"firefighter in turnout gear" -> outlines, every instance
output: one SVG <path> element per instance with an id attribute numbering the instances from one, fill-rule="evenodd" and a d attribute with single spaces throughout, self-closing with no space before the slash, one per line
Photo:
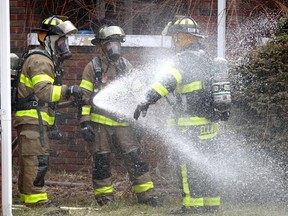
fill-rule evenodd
<path id="1" fill-rule="evenodd" d="M 30 50 L 23 54 L 22 63 L 20 66 L 15 113 L 14 124 L 17 130 L 18 139 L 19 161 L 19 166 L 18 187 L 20 194 L 20 200 L 26 205 L 31 207 L 40 206 L 49 206 L 57 203 L 50 201 L 44 186 L 45 175 L 48 169 L 49 157 L 49 142 L 48 137 L 49 129 L 54 125 L 55 115 L 55 107 L 58 101 L 62 99 L 73 97 L 79 99 L 81 98 L 81 90 L 79 86 L 69 86 L 61 84 L 62 72 L 60 65 L 63 61 L 71 56 L 67 40 L 67 35 L 78 32 L 76 28 L 66 17 L 54 16 L 45 19 L 42 23 L 41 28 L 33 29 L 37 33 L 40 46 Z"/>
<path id="2" fill-rule="evenodd" d="M 190 17 L 181 16 L 175 21 L 168 23 L 163 34 L 171 35 L 176 52 L 176 56 L 174 66 L 168 66 L 162 74 L 163 76 L 154 83 L 145 95 L 145 100 L 138 105 L 134 113 L 134 118 L 137 120 L 141 114 L 145 116 L 150 105 L 155 103 L 160 99 L 172 92 L 175 97 L 174 112 L 174 117 L 170 120 L 169 124 L 175 127 L 178 134 L 189 143 L 204 153 L 213 150 L 211 146 L 215 146 L 215 140 L 219 127 L 219 120 L 228 120 L 229 114 L 230 100 L 229 81 L 213 83 L 213 67 L 214 62 L 204 50 L 200 43 L 200 39 L 206 37 L 200 34 L 199 28 L 195 20 Z M 217 211 L 220 205 L 220 197 L 209 173 L 193 164 L 186 155 L 178 155 L 179 169 L 179 175 L 181 179 L 182 201 L 183 207 L 179 210 L 172 212 L 176 214 L 210 212 Z M 214 100 L 211 88 L 215 83 L 215 96 L 221 96 L 223 106 L 218 106 L 221 101 Z"/>
<path id="3" fill-rule="evenodd" d="M 83 138 L 87 141 L 90 148 L 93 153 L 93 168 L 92 175 L 94 194 L 97 202 L 100 206 L 109 204 L 114 202 L 111 168 L 111 154 L 112 152 L 121 157 L 124 161 L 132 184 L 132 188 L 136 195 L 139 203 L 155 206 L 159 205 L 159 200 L 154 194 L 154 184 L 150 176 L 147 163 L 141 159 L 138 139 L 135 134 L 134 128 L 124 119 L 97 107 L 94 105 L 86 105 L 82 107 L 82 116 L 80 121 Z M 121 43 L 125 41 L 125 34 L 122 28 L 117 26 L 102 26 L 91 43 L 96 46 L 97 56 L 90 61 L 84 69 L 80 86 L 83 90 L 85 100 L 91 99 L 111 82 L 122 76 L 131 72 L 132 66 L 128 60 L 120 56 Z M 117 92 L 114 93 L 118 95 L 121 101 L 121 95 L 125 96 L 131 86 L 117 86 Z"/>

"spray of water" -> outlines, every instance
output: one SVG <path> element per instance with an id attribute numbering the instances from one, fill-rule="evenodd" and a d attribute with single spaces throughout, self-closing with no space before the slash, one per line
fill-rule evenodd
<path id="1" fill-rule="evenodd" d="M 127 120 L 135 127 L 145 130 L 149 135 L 160 137 L 163 144 L 173 152 L 188 158 L 201 169 L 208 173 L 218 184 L 220 192 L 231 200 L 252 201 L 257 201 L 262 202 L 271 201 L 276 202 L 287 198 L 287 191 L 284 182 L 282 169 L 278 165 L 267 153 L 259 148 L 255 148 L 256 144 L 248 143 L 245 138 L 235 132 L 232 125 L 227 122 L 221 122 L 220 136 L 215 141 L 215 145 L 213 145 L 213 151 L 204 152 L 190 141 L 182 134 L 177 133 L 175 130 L 167 125 L 166 121 L 173 112 L 171 107 L 165 98 L 161 99 L 156 104 L 151 105 L 145 118 L 140 118 L 137 122 L 133 118 L 133 113 L 138 103 L 144 100 L 145 94 L 157 76 L 156 71 L 161 71 L 159 65 L 166 66 L 165 62 L 154 62 L 134 70 L 131 74 L 122 77 L 114 81 L 106 88 L 96 95 L 93 101 L 96 106 L 109 112 L 120 118 Z M 136 79 L 145 84 L 136 91 L 131 88 L 125 95 L 121 90 L 122 86 L 131 87 Z M 169 101 L 174 99 L 168 96 Z"/>
<path id="2" fill-rule="evenodd" d="M 135 127 L 139 127 L 147 133 L 160 137 L 167 148 L 172 149 L 173 152 L 188 158 L 202 170 L 208 173 L 218 184 L 223 194 L 230 198 L 242 200 L 256 200 L 264 201 L 268 199 L 278 200 L 282 199 L 286 196 L 282 178 L 281 170 L 273 160 L 268 156 L 266 152 L 256 151 L 249 145 L 241 135 L 235 133 L 232 126 L 227 123 L 221 123 L 222 127 L 219 138 L 215 139 L 215 146 L 213 146 L 213 151 L 204 152 L 190 141 L 182 134 L 177 133 L 175 130 L 167 125 L 166 121 L 172 113 L 171 107 L 164 98 L 160 100 L 155 104 L 151 105 L 145 118 L 140 118 L 137 122 L 133 118 L 133 113 L 138 103 L 144 100 L 144 96 L 154 79 L 148 76 L 147 71 L 140 70 L 136 70 L 128 76 L 124 76 L 114 81 L 105 89 L 95 96 L 93 101 L 96 106 L 109 112 L 120 118 L 128 121 Z M 146 83 L 137 91 L 130 90 L 124 94 L 121 90 L 122 86 L 132 86 L 132 83 L 138 79 Z M 154 71 L 154 67 L 144 66 L 149 71 Z"/>

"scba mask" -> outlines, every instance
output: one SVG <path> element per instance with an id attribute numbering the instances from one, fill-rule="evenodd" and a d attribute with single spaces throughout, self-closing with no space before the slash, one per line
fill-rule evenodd
<path id="1" fill-rule="evenodd" d="M 63 60 L 71 58 L 72 54 L 69 49 L 68 37 L 67 36 L 51 35 L 49 36 L 47 36 L 45 40 L 45 44 L 52 49 L 53 55 L 57 57 L 59 60 L 63 61 Z"/>
<path id="2" fill-rule="evenodd" d="M 119 59 L 121 50 L 121 45 L 120 41 L 117 40 L 113 41 L 112 41 L 108 40 L 110 41 L 105 41 L 102 46 L 102 48 L 104 52 L 109 59 L 110 60 L 114 62 L 115 62 Z"/>

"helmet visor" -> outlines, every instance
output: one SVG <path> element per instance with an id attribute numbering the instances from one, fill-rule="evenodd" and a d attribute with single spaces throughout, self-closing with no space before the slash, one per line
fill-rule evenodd
<path id="1" fill-rule="evenodd" d="M 120 37 L 124 38 L 125 37 L 125 33 L 124 33 L 123 29 L 117 26 L 108 26 L 110 27 L 105 27 L 100 30 L 99 33 L 99 39 L 106 39 L 113 36 L 114 37 Z"/>
<path id="2" fill-rule="evenodd" d="M 58 35 L 62 35 L 61 36 L 69 34 L 73 34 L 77 33 L 78 30 L 77 29 L 71 22 L 67 20 L 60 24 L 52 28 L 51 31 L 52 32 Z"/>

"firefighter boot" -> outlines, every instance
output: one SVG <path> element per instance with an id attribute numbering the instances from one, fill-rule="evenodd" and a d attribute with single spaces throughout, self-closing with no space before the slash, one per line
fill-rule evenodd
<path id="1" fill-rule="evenodd" d="M 160 206 L 162 205 L 160 199 L 156 196 L 151 193 L 152 191 L 152 189 L 149 190 L 145 192 L 135 194 L 137 195 L 137 199 L 139 204 L 144 204 L 149 205 L 155 207 Z"/>
<path id="2" fill-rule="evenodd" d="M 105 195 L 103 196 L 99 196 L 95 197 L 96 201 L 99 206 L 109 205 L 114 203 L 114 196 L 112 195 Z"/>
<path id="3" fill-rule="evenodd" d="M 159 198 L 153 194 L 154 190 L 154 184 L 151 179 L 150 175 L 148 171 L 148 166 L 146 162 L 141 159 L 138 148 L 128 153 L 129 156 L 128 165 L 129 163 L 131 168 L 129 172 L 130 174 L 130 178 L 134 183 L 134 184 L 133 188 L 136 193 L 137 199 L 138 199 L 138 203 L 143 204 L 145 204 L 153 206 L 160 206 L 161 204 Z"/>
<path id="4" fill-rule="evenodd" d="M 43 201 L 39 201 L 35 203 L 25 203 L 25 206 L 31 208 L 43 208 L 58 207 L 56 208 L 60 207 L 60 203 L 56 201 L 48 200 L 41 200 Z"/>

